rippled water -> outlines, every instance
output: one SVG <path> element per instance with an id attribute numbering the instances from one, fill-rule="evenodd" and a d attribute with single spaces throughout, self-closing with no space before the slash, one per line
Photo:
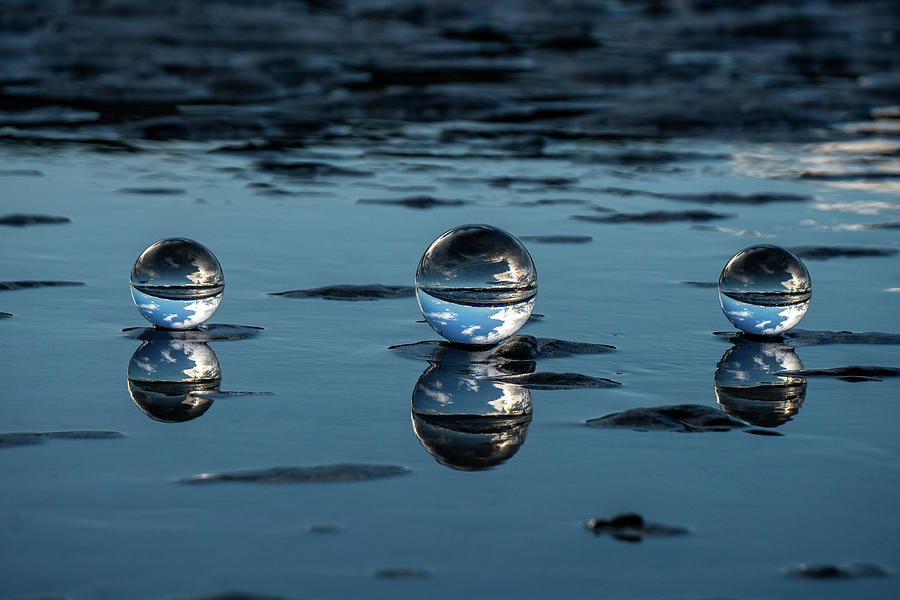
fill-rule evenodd
<path id="1" fill-rule="evenodd" d="M 804 377 L 783 372 L 857 365 L 899 367 L 896 336 L 869 336 L 866 343 L 821 343 L 821 334 L 764 342 L 713 333 L 734 331 L 717 302 L 716 280 L 723 266 L 739 249 L 762 242 L 793 249 L 808 267 L 816 291 L 800 328 L 807 331 L 900 332 L 900 257 L 897 253 L 896 113 L 884 102 L 871 119 L 834 123 L 827 134 L 740 138 L 573 136 L 556 122 L 548 135 L 535 134 L 534 123 L 474 121 L 445 114 L 436 122 L 359 120 L 293 147 L 223 153 L 221 141 L 161 140 L 134 131 L 174 125 L 164 116 L 89 130 L 105 143 L 54 124 L 38 131 L 15 130 L 0 143 L 0 213 L 68 217 L 71 222 L 0 226 L 0 281 L 84 282 L 83 286 L 0 285 L 0 392 L 0 598 L 54 593 L 74 598 L 192 598 L 233 589 L 287 598 L 508 597 L 535 598 L 896 598 L 900 565 L 898 377 Z M 491 223 L 521 238 L 535 262 L 540 288 L 532 316 L 519 333 L 542 339 L 544 353 L 477 355 L 470 365 L 454 350 L 402 354 L 387 347 L 435 339 L 412 295 L 357 302 L 275 296 L 270 293 L 342 284 L 412 286 L 421 252 L 441 233 L 463 223 Z M 228 289 L 210 323 L 264 327 L 260 332 L 220 327 L 206 338 L 176 342 L 122 329 L 145 326 L 128 293 L 133 260 L 152 242 L 175 235 L 203 241 L 223 265 Z M 746 423 L 728 431 L 682 433 L 587 427 L 584 421 L 627 409 L 700 404 Z M 892 575 L 837 580 L 790 577 L 786 568 L 802 563 L 840 565 L 855 561 L 886 564 Z M 621 386 L 532 390 L 497 378 L 534 372 L 558 383 L 574 373 L 621 382 Z M 550 339 L 615 345 L 613 352 L 564 354 Z M 673 70 L 713 59 L 724 70 L 729 54 L 682 54 L 668 57 Z M 584 525 L 634 511 L 647 519 L 611 519 L 613 536 Z M 194 107 L 171 119 L 215 120 L 216 108 Z M 49 130 L 81 142 L 25 143 Z M 270 118 L 244 106 L 245 123 Z M 540 136 L 540 152 L 524 152 L 532 135 Z M 246 137 L 265 147 L 256 125 Z M 140 150 L 120 153 L 111 140 Z M 46 107 L 41 120 L 60 116 Z"/>

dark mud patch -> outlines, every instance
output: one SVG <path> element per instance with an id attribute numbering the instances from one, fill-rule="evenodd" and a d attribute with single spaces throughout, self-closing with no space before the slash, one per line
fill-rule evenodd
<path id="1" fill-rule="evenodd" d="M 68 281 L 38 280 L 25 280 L 21 281 L 4 281 L 0 282 L 0 291 L 7 291 L 45 287 L 56 287 L 79 286 L 86 285 L 82 282 Z"/>
<path id="2" fill-rule="evenodd" d="M 523 241 L 548 244 L 580 244 L 590 242 L 594 239 L 590 236 L 580 235 L 534 235 L 530 236 L 519 236 L 519 240 Z"/>
<path id="3" fill-rule="evenodd" d="M 682 526 L 670 525 L 648 522 L 638 513 L 624 513 L 605 519 L 592 518 L 585 523 L 585 527 L 597 535 L 609 535 L 617 540 L 635 543 L 643 541 L 646 537 L 671 537 L 689 535 L 690 529 Z"/>
<path id="4" fill-rule="evenodd" d="M 0 169 L 0 176 L 8 176 L 15 177 L 19 176 L 26 177 L 41 177 L 45 175 L 42 171 L 34 169 Z"/>
<path id="5" fill-rule="evenodd" d="M 847 366 L 843 367 L 820 369 L 811 369 L 780 371 L 774 374 L 781 375 L 807 377 L 834 377 L 844 381 L 853 382 L 882 381 L 881 377 L 896 377 L 900 376 L 900 368 L 875 366 Z"/>
<path id="6" fill-rule="evenodd" d="M 781 437 L 785 434 L 769 429 L 747 429 L 743 431 L 749 434 L 762 436 L 775 437 Z"/>
<path id="7" fill-rule="evenodd" d="M 283 174 L 291 177 L 303 179 L 311 179 L 323 177 L 369 177 L 374 176 L 373 172 L 334 165 L 328 163 L 307 161 L 291 162 L 262 161 L 256 164 L 257 169 L 268 172 Z"/>
<path id="8" fill-rule="evenodd" d="M 879 332 L 824 331 L 794 329 L 784 333 L 785 336 L 801 342 L 813 345 L 824 344 L 900 344 L 900 334 Z"/>
<path id="9" fill-rule="evenodd" d="M 340 533 L 342 529 L 337 525 L 325 523 L 320 523 L 318 524 L 313 524 L 307 527 L 307 531 L 312 534 L 321 535 L 327 535 Z"/>
<path id="10" fill-rule="evenodd" d="M 394 199 L 361 199 L 357 200 L 357 204 L 383 205 L 398 206 L 415 209 L 425 210 L 437 207 L 460 206 L 470 203 L 459 199 L 440 199 L 425 195 L 402 198 Z"/>
<path id="11" fill-rule="evenodd" d="M 804 579 L 823 580 L 864 578 L 873 577 L 886 577 L 890 575 L 890 570 L 885 566 L 877 563 L 867 562 L 851 562 L 840 565 L 828 564 L 807 564 L 803 563 L 789 566 L 784 569 L 785 574 L 791 577 Z"/>
<path id="12" fill-rule="evenodd" d="M 507 383 L 512 383 L 533 390 L 559 390 L 593 388 L 607 388 L 621 386 L 620 382 L 605 378 L 598 378 L 576 373 L 537 372 L 528 374 L 493 377 L 492 380 Z"/>
<path id="13" fill-rule="evenodd" d="M 531 207 L 548 206 L 571 205 L 583 205 L 588 204 L 588 200 L 568 198 L 546 198 L 530 201 L 513 201 L 508 204 L 511 206 Z"/>
<path id="14" fill-rule="evenodd" d="M 660 224 L 674 222 L 704 222 L 714 220 L 730 218 L 735 215 L 701 210 L 690 210 L 688 211 L 653 211 L 641 213 L 616 213 L 609 215 L 572 215 L 572 219 L 601 223 L 615 224 L 626 223 Z"/>
<path id="15" fill-rule="evenodd" d="M 320 483 L 361 481 L 391 477 L 411 473 L 410 469 L 401 466 L 344 463 L 340 464 L 303 467 L 276 467 L 265 469 L 215 473 L 207 473 L 179 478 L 178 483 L 248 482 L 259 483 Z"/>
<path id="16" fill-rule="evenodd" d="M 563 188 L 575 184 L 578 180 L 573 178 L 553 177 L 522 177 L 505 176 L 501 177 L 487 178 L 486 182 L 493 187 L 508 188 L 521 185 L 537 187 L 558 188 Z"/>
<path id="17" fill-rule="evenodd" d="M 868 181 L 866 182 L 893 180 L 900 179 L 900 172 L 882 171 L 832 172 L 803 171 L 798 174 L 797 178 L 802 180 L 847 182 L 860 181 Z"/>
<path id="18" fill-rule="evenodd" d="M 723 160 L 731 157 L 726 154 L 712 154 L 692 152 L 679 152 L 655 150 L 633 150 L 613 153 L 598 153 L 586 155 L 579 155 L 578 162 L 624 166 L 643 167 L 669 164 L 694 160 Z"/>
<path id="19" fill-rule="evenodd" d="M 183 195 L 187 193 L 185 189 L 179 188 L 157 187 L 125 187 L 117 190 L 118 193 L 137 195 Z"/>
<path id="20" fill-rule="evenodd" d="M 412 567 L 395 567 L 393 568 L 384 568 L 376 570 L 375 577 L 382 579 L 421 579 L 431 577 L 431 572 L 428 568 Z"/>
<path id="21" fill-rule="evenodd" d="M 354 285 L 342 284 L 315 288 L 283 291 L 269 294 L 275 296 L 282 296 L 292 298 L 319 298 L 327 300 L 348 301 L 372 301 L 382 299 L 404 298 L 415 296 L 415 288 L 411 286 L 397 286 L 377 284 Z"/>
<path id="22" fill-rule="evenodd" d="M 226 144 L 209 151 L 215 153 L 263 153 L 270 152 L 277 153 L 304 147 L 307 145 L 301 140 L 275 140 L 273 139 L 260 142 L 249 142 L 241 144 Z"/>
<path id="23" fill-rule="evenodd" d="M 532 336 L 516 334 L 498 346 L 469 346 L 442 341 L 424 341 L 408 344 L 395 345 L 388 348 L 403 357 L 419 360 L 432 361 L 437 359 L 458 361 L 468 363 L 491 363 L 509 361 L 533 361 L 538 359 L 564 357 L 579 354 L 594 354 L 615 351 L 615 346 L 600 344 L 545 338 L 536 338 Z"/>
<path id="24" fill-rule="evenodd" d="M 653 193 L 652 196 L 667 199 L 704 204 L 759 205 L 774 203 L 794 203 L 812 200 L 811 196 L 781 193 L 770 193 L 738 194 L 726 192 L 710 192 L 698 194 L 673 194 Z"/>
<path id="25" fill-rule="evenodd" d="M 171 597 L 166 596 L 165 600 L 290 600 L 282 596 L 277 596 L 266 594 L 259 594 L 251 592 L 235 591 L 227 591 L 209 594 L 197 595 L 182 595 Z"/>
<path id="26" fill-rule="evenodd" d="M 256 336 L 263 331 L 263 327 L 222 324 L 208 324 L 192 330 L 170 330 L 154 327 L 130 327 L 122 330 L 126 337 L 145 341 L 168 340 L 182 340 L 198 342 L 237 340 Z"/>
<path id="27" fill-rule="evenodd" d="M 863 257 L 883 257 L 892 256 L 900 252 L 897 248 L 885 247 L 866 247 L 844 246 L 800 246 L 788 248 L 790 251 L 802 258 L 813 260 L 825 260 L 833 258 L 842 257 L 856 258 Z"/>
<path id="28" fill-rule="evenodd" d="M 699 432 L 723 432 L 747 427 L 746 423 L 732 418 L 722 411 L 703 405 L 687 404 L 645 408 L 636 408 L 588 420 L 587 424 L 592 427 L 628 429 L 639 431 L 670 431 L 690 433 Z"/>
<path id="29" fill-rule="evenodd" d="M 91 430 L 77 430 L 73 431 L 37 432 L 12 432 L 0 433 L 0 448 L 27 445 L 32 445 L 41 443 L 47 439 L 79 439 L 83 440 L 112 439 L 125 437 L 124 433 L 113 431 Z"/>
<path id="30" fill-rule="evenodd" d="M 38 148 L 80 147 L 92 151 L 106 153 L 134 153 L 141 152 L 140 148 L 124 141 L 114 139 L 94 138 L 74 138 L 15 134 L 0 135 L 0 144 Z"/>
<path id="31" fill-rule="evenodd" d="M 21 227 L 32 225 L 47 224 L 58 224 L 71 222 L 70 218 L 66 217 L 46 215 L 26 214 L 11 214 L 0 217 L 0 225 L 14 226 Z"/>

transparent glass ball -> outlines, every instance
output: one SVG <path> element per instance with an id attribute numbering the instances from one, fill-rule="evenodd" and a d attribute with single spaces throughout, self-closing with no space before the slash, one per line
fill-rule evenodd
<path id="1" fill-rule="evenodd" d="M 210 250 L 196 241 L 185 238 L 167 238 L 150 245 L 136 260 L 131 273 L 131 291 L 134 302 L 143 317 L 158 327 L 179 330 L 196 328 L 210 318 L 220 304 L 224 288 L 224 275 L 219 262 Z"/>
<path id="2" fill-rule="evenodd" d="M 778 335 L 792 328 L 803 318 L 809 307 L 811 296 L 811 283 L 809 273 L 801 260 L 786 249 L 771 245 L 759 245 L 744 249 L 727 262 L 721 273 L 718 284 L 719 300 L 724 313 L 734 326 L 749 334 L 765 336 Z"/>
<path id="3" fill-rule="evenodd" d="M 496 344 L 510 337 L 524 325 L 533 310 L 537 292 L 537 274 L 532 258 L 519 240 L 509 233 L 490 225 L 464 225 L 450 230 L 438 237 L 427 249 L 419 262 L 416 274 L 416 296 L 425 319 L 438 334 L 453 342 L 472 345 Z"/>

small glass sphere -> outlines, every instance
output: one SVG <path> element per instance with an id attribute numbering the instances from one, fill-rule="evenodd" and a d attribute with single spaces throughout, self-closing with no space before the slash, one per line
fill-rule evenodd
<path id="1" fill-rule="evenodd" d="M 811 283 L 808 271 L 802 261 L 788 250 L 772 245 L 759 245 L 744 249 L 734 256 L 723 268 L 718 284 L 720 305 L 727 318 L 739 329 L 749 334 L 764 336 L 778 335 L 792 328 L 803 318 L 809 307 L 811 296 Z"/>
<path id="2" fill-rule="evenodd" d="M 438 334 L 453 342 L 472 345 L 496 344 L 510 337 L 524 325 L 533 310 L 537 292 L 537 275 L 532 258 L 518 239 L 501 229 L 488 225 L 464 225 L 450 230 L 438 237 L 423 254 L 416 271 L 416 296 L 425 319 Z"/>
<path id="3" fill-rule="evenodd" d="M 224 276 L 220 264 L 211 251 L 198 242 L 185 238 L 168 238 L 152 244 L 136 260 L 131 273 L 131 291 L 134 302 L 143 317 L 158 327 L 179 330 L 196 328 L 210 318 L 220 304 L 224 288 Z"/>

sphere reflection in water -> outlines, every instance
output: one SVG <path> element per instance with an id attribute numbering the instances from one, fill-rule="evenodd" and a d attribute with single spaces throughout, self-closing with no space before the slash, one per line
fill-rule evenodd
<path id="1" fill-rule="evenodd" d="M 218 260 L 205 246 L 187 238 L 168 238 L 152 244 L 137 259 L 131 272 L 131 290 L 134 303 L 144 318 L 159 327 L 170 329 L 189 329 L 196 328 L 210 318 L 220 304 L 224 288 L 224 275 Z"/>
<path id="2" fill-rule="evenodd" d="M 737 344 L 727 351 L 718 364 L 715 376 L 715 391 L 718 403 L 728 414 L 758 426 L 767 427 L 776 427 L 790 420 L 798 411 L 806 395 L 806 380 L 802 377 L 774 374 L 779 371 L 798 370 L 804 368 L 792 347 L 782 343 L 762 343 L 749 340 L 739 340 Z"/>
<path id="3" fill-rule="evenodd" d="M 424 317 L 435 331 L 452 342 L 475 345 L 496 344 L 508 338 L 521 328 L 528 319 L 534 306 L 537 292 L 537 275 L 531 256 L 518 239 L 501 229 L 488 225 L 464 225 L 448 231 L 435 240 L 424 253 L 418 265 L 416 276 L 416 295 Z"/>
<path id="4" fill-rule="evenodd" d="M 803 318 L 809 307 L 811 295 L 811 283 L 808 271 L 800 259 L 785 249 L 770 245 L 760 245 L 747 248 L 735 255 L 724 267 L 719 279 L 718 286 L 720 304 L 727 318 L 737 327 L 746 333 L 758 335 L 778 335 L 792 328 Z"/>
<path id="5" fill-rule="evenodd" d="M 218 391 L 221 378 L 219 363 L 212 349 L 206 343 L 181 340 L 154 340 L 145 342 L 135 351 L 128 366 L 128 388 L 132 399 L 143 412 L 155 420 L 163 422 L 183 422 L 199 417 L 212 405 L 212 399 L 204 394 Z"/>
<path id="6" fill-rule="evenodd" d="M 471 365 L 471 369 L 459 365 L 433 365 L 423 373 L 416 385 L 412 398 L 412 420 L 415 433 L 425 449 L 442 464 L 459 470 L 482 470 L 501 464 L 514 455 L 525 441 L 532 416 L 532 402 L 530 392 L 521 386 L 493 381 L 485 378 L 502 374 L 498 369 L 490 365 Z"/>

